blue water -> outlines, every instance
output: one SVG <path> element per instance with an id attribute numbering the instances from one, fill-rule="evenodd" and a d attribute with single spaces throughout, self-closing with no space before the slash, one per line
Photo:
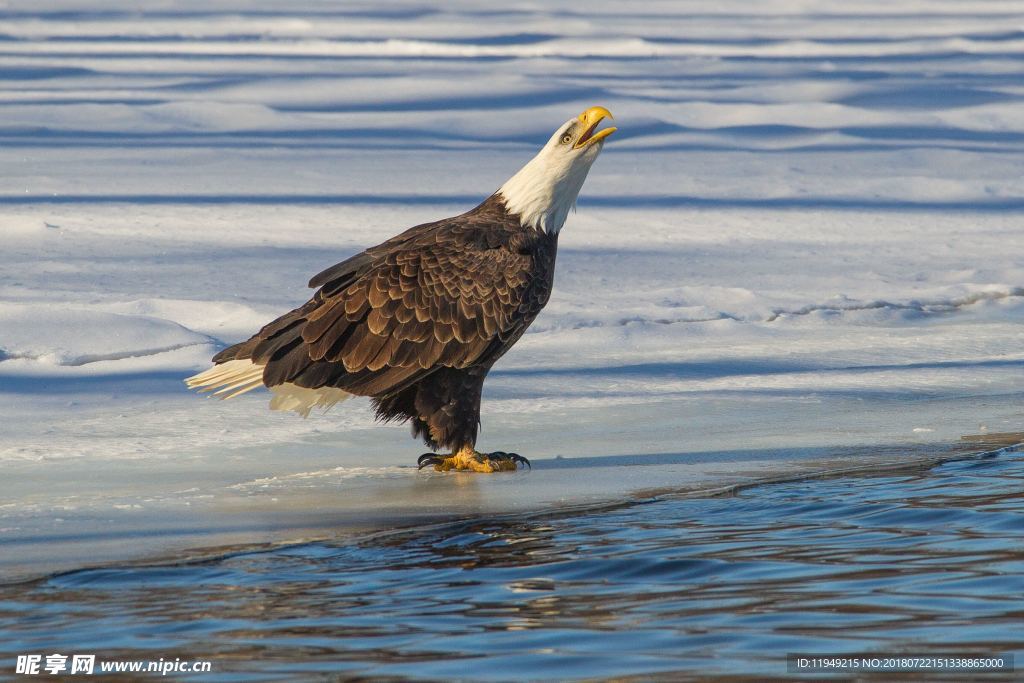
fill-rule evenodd
<path id="1" fill-rule="evenodd" d="M 785 676 L 787 652 L 1013 653 L 1024 664 L 1024 455 L 1009 453 L 912 471 L 762 485 L 721 497 L 656 499 L 576 514 L 471 522 L 380 536 L 348 544 L 319 543 L 231 556 L 187 566 L 131 567 L 82 571 L 0 590 L 0 651 L 8 674 L 18 653 L 95 652 L 108 659 L 210 659 L 213 672 L 187 680 L 291 680 L 324 676 L 452 678 L 507 680 L 665 676 Z"/>

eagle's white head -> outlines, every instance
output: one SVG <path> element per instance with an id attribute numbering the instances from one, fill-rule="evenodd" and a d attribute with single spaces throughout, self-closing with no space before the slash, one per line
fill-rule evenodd
<path id="1" fill-rule="evenodd" d="M 597 125 L 605 118 L 612 118 L 611 113 L 603 107 L 594 106 L 560 126 L 539 153 L 498 190 L 509 212 L 520 215 L 522 224 L 554 235 L 559 232 L 575 202 L 590 169 L 603 147 L 604 139 L 617 130 L 613 126 L 596 132 Z"/>

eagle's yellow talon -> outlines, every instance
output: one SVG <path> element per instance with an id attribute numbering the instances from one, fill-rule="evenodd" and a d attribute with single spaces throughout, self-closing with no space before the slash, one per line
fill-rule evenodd
<path id="1" fill-rule="evenodd" d="M 529 462 L 520 456 L 498 452 L 490 454 L 478 452 L 471 448 L 465 448 L 447 457 L 438 457 L 439 462 L 434 462 L 434 469 L 439 472 L 458 471 L 470 471 L 484 473 L 490 473 L 500 471 L 517 471 L 520 461 L 529 467 Z"/>

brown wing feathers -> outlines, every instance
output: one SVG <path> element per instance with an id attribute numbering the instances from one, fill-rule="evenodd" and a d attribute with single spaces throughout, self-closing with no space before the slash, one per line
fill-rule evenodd
<path id="1" fill-rule="evenodd" d="M 350 393 L 380 397 L 394 395 L 442 367 L 463 368 L 492 361 L 516 341 L 546 301 L 551 278 L 544 271 L 554 263 L 554 242 L 540 261 L 530 240 L 544 239 L 519 227 L 517 219 L 486 203 L 462 217 L 416 227 L 384 243 L 321 272 L 309 284 L 320 288 L 308 303 L 264 327 L 254 338 L 219 353 L 216 362 L 245 357 L 265 366 L 263 380 L 268 387 L 289 381 L 305 388 L 335 387 Z"/>
<path id="2" fill-rule="evenodd" d="M 482 238 L 471 230 L 443 222 L 419 227 L 320 273 L 310 283 L 321 288 L 308 303 L 264 327 L 253 339 L 226 350 L 217 356 L 218 362 L 244 357 L 265 365 L 264 382 L 269 387 L 288 381 L 307 388 L 334 387 L 356 394 L 379 396 L 397 392 L 442 366 L 461 368 L 479 362 L 510 327 L 516 327 L 516 319 L 530 280 L 531 257 L 505 248 L 500 235 Z"/>

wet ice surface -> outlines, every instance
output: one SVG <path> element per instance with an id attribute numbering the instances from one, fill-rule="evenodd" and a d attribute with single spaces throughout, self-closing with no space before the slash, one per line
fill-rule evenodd
<path id="1" fill-rule="evenodd" d="M 962 419 L 986 420 L 990 424 L 1016 424 L 1019 403 L 1002 397 L 970 401 L 924 400 L 908 406 L 906 400 L 878 399 L 865 408 L 861 400 L 798 400 L 800 420 L 778 420 L 779 400 L 754 411 L 748 400 L 680 401 L 620 408 L 610 418 L 603 408 L 531 419 L 519 441 L 526 453 L 568 452 L 568 456 L 534 458 L 532 471 L 488 476 L 417 471 L 411 463 L 369 466 L 364 458 L 387 442 L 368 425 L 340 453 L 334 438 L 322 437 L 291 445 L 221 451 L 218 458 L 204 456 L 154 461 L 127 460 L 111 471 L 85 459 L 67 461 L 45 479 L 38 478 L 38 464 L 13 463 L 5 469 L 3 487 L 12 494 L 3 504 L 5 552 L 0 557 L 0 569 L 7 581 L 68 569 L 149 558 L 186 558 L 221 553 L 225 547 L 315 539 L 341 539 L 356 533 L 462 518 L 479 518 L 551 508 L 563 509 L 669 490 L 717 490 L 724 486 L 805 473 L 933 462 L 957 453 L 980 451 L 1019 442 L 1020 433 L 962 441 L 950 430 L 952 410 L 971 410 Z M 920 419 L 914 424 L 936 424 L 936 432 L 885 442 L 879 437 L 899 432 L 908 414 Z M 586 454 L 592 443 L 606 449 L 642 444 L 647 452 Z M 394 452 L 402 452 L 405 434 L 392 432 Z M 715 418 L 738 425 L 726 438 Z M 566 433 L 565 423 L 578 425 Z"/>
<path id="2" fill-rule="evenodd" d="M 0 580 L 89 564 L 193 552 L 194 548 L 330 537 L 417 522 L 619 500 L 650 489 L 710 487 L 809 470 L 942 456 L 965 434 L 1019 431 L 1024 365 L 1020 336 L 1023 173 L 1020 10 L 1017 2 L 828 2 L 608 3 L 481 6 L 471 3 L 329 6 L 299 1 L 273 11 L 225 0 L 173 4 L 9 0 L 0 12 L 0 466 Z M 617 126 L 560 239 L 555 294 L 534 327 L 496 368 L 485 387 L 482 448 L 520 451 L 538 464 L 533 473 L 492 479 L 441 478 L 409 468 L 422 451 L 400 427 L 375 426 L 365 401 L 308 420 L 267 412 L 265 394 L 220 403 L 189 396 L 179 380 L 203 368 L 212 354 L 304 300 L 310 275 L 411 225 L 467 210 L 510 176 L 563 120 L 596 103 L 615 112 Z"/>
<path id="3" fill-rule="evenodd" d="M 756 486 L 720 497 L 659 497 L 579 514 L 554 513 L 452 524 L 338 544 L 315 543 L 189 565 L 82 571 L 0 591 L 0 640 L 4 656 L 30 652 L 100 652 L 105 659 L 211 659 L 214 671 L 203 680 L 288 680 L 311 674 L 481 680 L 568 679 L 677 673 L 705 678 L 731 675 L 784 676 L 786 652 L 824 653 L 1011 654 L 1024 658 L 1024 637 L 1020 630 L 1024 569 L 1020 532 L 1024 503 L 1024 460 L 1018 452 L 907 470 Z M 922 680 L 943 678 L 930 672 Z"/>

